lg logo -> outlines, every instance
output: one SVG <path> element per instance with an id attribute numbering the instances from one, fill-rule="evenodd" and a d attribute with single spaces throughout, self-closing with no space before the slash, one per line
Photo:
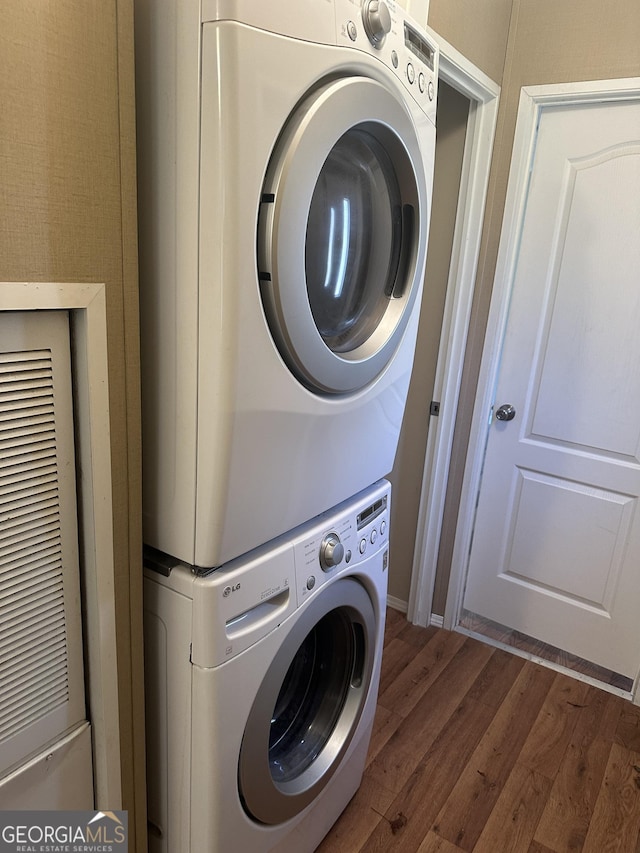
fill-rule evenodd
<path id="1" fill-rule="evenodd" d="M 228 597 L 234 592 L 235 592 L 241 588 L 241 583 L 236 583 L 238 584 L 230 585 L 226 586 L 223 590 L 223 597 Z"/>

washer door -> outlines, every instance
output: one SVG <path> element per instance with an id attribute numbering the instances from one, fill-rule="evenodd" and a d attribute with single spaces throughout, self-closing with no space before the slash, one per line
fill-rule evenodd
<path id="1" fill-rule="evenodd" d="M 268 668 L 249 714 L 239 757 L 239 792 L 246 812 L 255 820 L 265 824 L 278 824 L 295 816 L 315 799 L 335 772 L 355 733 L 370 689 L 375 647 L 375 620 L 372 602 L 364 587 L 348 577 L 332 584 L 304 610 Z"/>
<path id="2" fill-rule="evenodd" d="M 400 342 L 420 286 L 427 236 L 425 175 L 416 131 L 406 108 L 384 85 L 362 76 L 328 81 L 300 105 L 283 132 L 270 163 L 263 190 L 258 227 L 258 269 L 264 310 L 274 341 L 290 370 L 309 390 L 326 394 L 354 392 L 371 382 L 386 367 Z"/>

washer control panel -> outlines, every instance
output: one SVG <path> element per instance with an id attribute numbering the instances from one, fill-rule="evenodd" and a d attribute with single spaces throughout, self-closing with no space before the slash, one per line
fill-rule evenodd
<path id="1" fill-rule="evenodd" d="M 405 11 L 396 0 L 335 0 L 336 18 L 336 36 L 338 44 L 357 48 L 375 57 L 392 70 L 404 87 L 435 123 L 439 53 L 436 43 L 413 21 L 408 17 Z"/>
<path id="2" fill-rule="evenodd" d="M 305 535 L 294 542 L 294 551 L 298 604 L 338 574 L 348 569 L 352 571 L 360 563 L 377 553 L 388 549 L 390 498 L 390 484 L 384 480 L 367 492 L 360 502 L 350 501 L 316 519 L 314 524 L 305 530 Z"/>

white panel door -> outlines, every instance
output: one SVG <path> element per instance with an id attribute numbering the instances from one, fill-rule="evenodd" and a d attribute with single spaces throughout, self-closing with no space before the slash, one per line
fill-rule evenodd
<path id="1" fill-rule="evenodd" d="M 464 601 L 464 608 L 634 679 L 640 663 L 640 291 L 640 100 L 556 105 L 541 108 L 526 202 L 523 206 L 509 311 L 477 508 Z M 502 404 L 514 406 L 515 418 L 501 421 L 495 415 Z"/>

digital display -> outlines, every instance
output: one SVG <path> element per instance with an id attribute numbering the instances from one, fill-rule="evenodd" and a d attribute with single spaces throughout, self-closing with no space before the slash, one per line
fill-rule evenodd
<path id="1" fill-rule="evenodd" d="M 387 502 L 387 497 L 385 496 L 361 512 L 357 517 L 357 529 L 360 529 L 380 514 L 386 508 Z"/>
<path id="2" fill-rule="evenodd" d="M 434 70 L 434 49 L 424 38 L 405 22 L 404 27 L 405 45 L 410 50 L 425 64 L 432 70 Z"/>

